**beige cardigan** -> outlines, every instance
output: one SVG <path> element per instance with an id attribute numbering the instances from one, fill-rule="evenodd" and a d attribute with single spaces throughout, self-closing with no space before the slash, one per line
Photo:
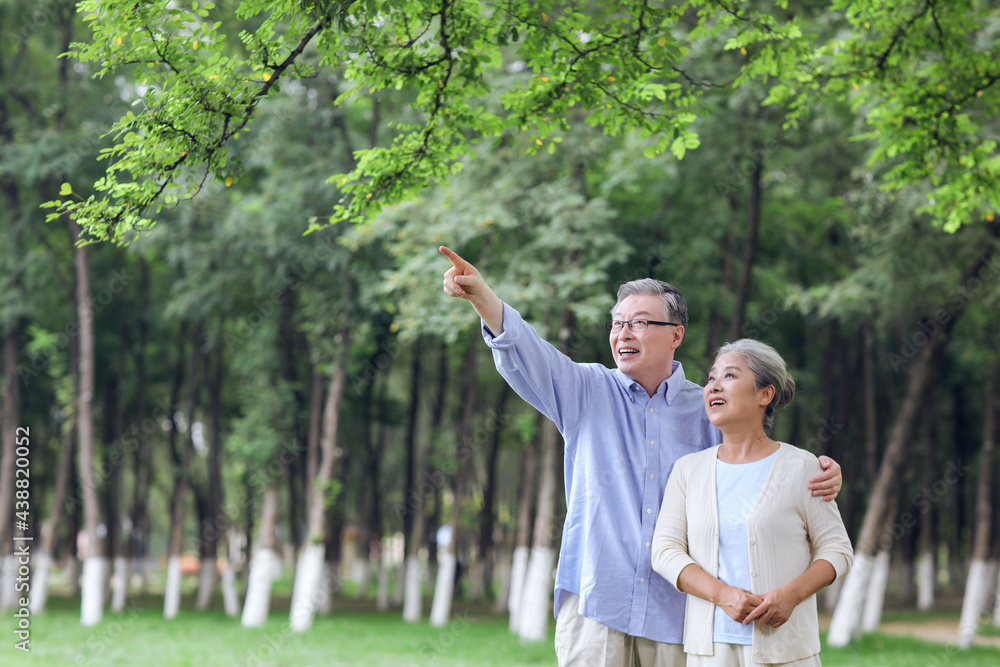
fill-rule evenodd
<path id="1" fill-rule="evenodd" d="M 817 458 L 809 452 L 781 442 L 778 454 L 760 495 L 747 520 L 749 559 L 753 594 L 764 594 L 786 583 L 805 571 L 814 560 L 823 559 L 832 564 L 839 579 L 849 570 L 853 559 L 852 548 L 836 503 L 812 496 L 808 487 L 810 478 L 821 471 Z M 713 576 L 718 576 L 718 514 L 716 488 L 717 446 L 682 458 L 675 465 L 668 481 L 653 538 L 652 567 L 675 586 L 682 570 L 689 564 L 697 564 Z M 786 623 L 777 629 L 754 622 L 753 662 L 782 663 L 805 658 L 820 652 L 816 599 L 815 595 L 801 601 Z M 683 648 L 688 654 L 713 655 L 714 604 L 693 595 L 687 595 Z"/>

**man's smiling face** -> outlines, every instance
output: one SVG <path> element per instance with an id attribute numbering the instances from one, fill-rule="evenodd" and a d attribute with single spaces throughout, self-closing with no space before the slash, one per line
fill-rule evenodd
<path id="1" fill-rule="evenodd" d="M 675 351 L 683 339 L 684 327 L 678 326 L 651 325 L 643 331 L 634 331 L 626 324 L 618 331 L 609 333 L 609 341 L 615 362 L 621 372 L 644 387 L 650 394 L 671 374 Z M 615 321 L 631 321 L 637 319 L 668 321 L 669 317 L 665 312 L 663 299 L 655 295 L 631 295 L 620 302 L 612 315 Z"/>

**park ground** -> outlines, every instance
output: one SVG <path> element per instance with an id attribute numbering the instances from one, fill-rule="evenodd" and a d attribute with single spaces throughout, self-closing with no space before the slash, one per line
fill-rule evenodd
<path id="1" fill-rule="evenodd" d="M 223 614 L 219 599 L 208 612 L 199 612 L 185 605 L 177 619 L 166 622 L 162 616 L 162 596 L 143 594 L 132 599 L 123 614 L 106 613 L 102 625 L 85 629 L 79 626 L 79 599 L 66 596 L 53 597 L 48 611 L 31 619 L 30 655 L 16 649 L 11 616 L 3 625 L 0 665 L 102 666 L 196 667 L 301 667 L 309 665 L 356 665 L 370 667 L 485 667 L 556 666 L 551 635 L 547 642 L 523 643 L 507 631 L 507 616 L 490 613 L 488 606 L 456 603 L 451 623 L 445 628 L 432 628 L 427 621 L 405 624 L 398 610 L 379 614 L 372 603 L 347 597 L 337 600 L 332 616 L 317 617 L 313 629 L 298 635 L 288 631 L 289 594 L 279 586 L 275 593 L 270 617 L 265 627 L 249 630 Z M 931 613 L 888 609 L 881 630 L 842 650 L 825 646 L 821 655 L 825 667 L 941 667 L 997 667 L 1000 663 L 1000 629 L 984 623 L 974 648 L 960 652 L 954 645 L 960 601 L 948 600 Z"/>

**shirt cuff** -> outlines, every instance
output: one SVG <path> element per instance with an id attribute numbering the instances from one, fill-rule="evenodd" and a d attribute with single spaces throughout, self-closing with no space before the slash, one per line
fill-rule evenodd
<path id="1" fill-rule="evenodd" d="M 500 335 L 496 335 L 489 329 L 484 321 L 481 321 L 482 334 L 485 342 L 490 347 L 496 349 L 505 349 L 510 347 L 516 343 L 519 337 L 519 333 L 523 320 L 518 312 L 514 308 L 503 302 L 503 324 L 504 330 Z"/>

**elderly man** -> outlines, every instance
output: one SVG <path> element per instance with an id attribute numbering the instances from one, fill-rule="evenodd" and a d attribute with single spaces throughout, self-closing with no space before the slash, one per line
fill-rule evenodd
<path id="1" fill-rule="evenodd" d="M 701 387 L 686 379 L 682 365 L 673 359 L 687 327 L 687 305 L 681 294 L 668 283 L 648 278 L 621 285 L 608 327 L 609 339 L 617 370 L 598 364 L 577 364 L 540 338 L 513 308 L 500 300 L 473 265 L 443 245 L 440 250 L 453 264 L 444 275 L 444 292 L 468 300 L 482 319 L 484 340 L 492 349 L 497 370 L 522 398 L 555 422 L 565 441 L 565 488 L 567 509 L 555 585 L 556 651 L 560 666 L 683 667 L 684 596 L 651 569 L 651 542 L 667 479 L 679 457 L 719 444 L 721 437 L 704 412 Z M 834 498 L 841 487 L 840 465 L 821 456 L 824 472 L 809 481 L 814 495 Z"/>

